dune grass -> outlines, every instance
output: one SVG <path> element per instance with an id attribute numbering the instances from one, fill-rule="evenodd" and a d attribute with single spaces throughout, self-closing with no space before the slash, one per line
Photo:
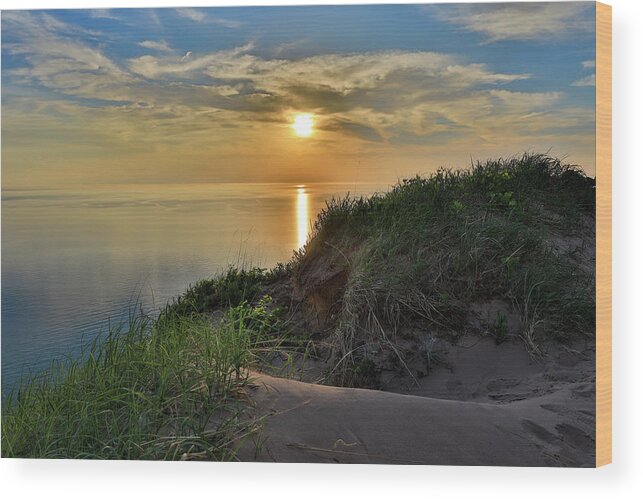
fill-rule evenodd
<path id="1" fill-rule="evenodd" d="M 211 310 L 237 306 L 244 301 L 254 302 L 260 298 L 265 285 L 274 280 L 272 273 L 263 268 L 242 268 L 230 266 L 227 270 L 214 277 L 201 280 L 188 288 L 186 292 L 174 300 L 169 307 L 172 312 L 181 315 L 203 314 Z"/>
<path id="2" fill-rule="evenodd" d="M 341 254 L 334 263 L 348 267 L 348 275 L 334 337 L 335 357 L 338 363 L 334 383 L 359 386 L 364 383 L 363 370 L 368 371 L 370 351 L 387 348 L 404 363 L 396 345 L 397 333 L 402 327 L 417 324 L 437 335 L 456 337 L 467 331 L 472 304 L 498 299 L 508 302 L 520 315 L 522 323 L 521 337 L 533 355 L 539 356 L 541 343 L 549 338 L 564 341 L 594 332 L 594 273 L 585 253 L 593 246 L 595 199 L 594 182 L 578 168 L 542 154 L 527 154 L 521 157 L 474 164 L 470 170 L 452 171 L 442 170 L 427 178 L 418 177 L 400 182 L 388 192 L 365 198 L 346 197 L 329 201 L 317 219 L 311 239 L 293 264 L 294 273 L 304 271 L 307 263 L 328 252 Z M 580 245 L 565 245 L 574 236 L 581 241 Z"/>
<path id="3" fill-rule="evenodd" d="M 107 337 L 93 343 L 81 360 L 56 361 L 49 371 L 26 381 L 9 395 L 3 403 L 2 426 L 2 457 L 36 458 L 156 459 L 183 459 L 230 460 L 234 458 L 234 449 L 243 438 L 257 430 L 256 424 L 244 420 L 243 388 L 248 382 L 248 369 L 275 348 L 275 341 L 267 332 L 275 326 L 275 316 L 262 304 L 253 307 L 244 302 L 228 309 L 216 325 L 202 315 L 182 315 L 168 307 L 157 319 L 141 315 L 132 318 L 124 331 L 111 331 Z"/>

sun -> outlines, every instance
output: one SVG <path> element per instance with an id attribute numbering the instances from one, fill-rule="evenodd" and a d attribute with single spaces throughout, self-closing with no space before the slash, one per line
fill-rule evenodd
<path id="1" fill-rule="evenodd" d="M 293 122 L 291 126 L 295 132 L 298 137 L 309 137 L 312 135 L 314 126 L 314 120 L 312 115 L 307 113 L 302 113 L 296 115 Z"/>

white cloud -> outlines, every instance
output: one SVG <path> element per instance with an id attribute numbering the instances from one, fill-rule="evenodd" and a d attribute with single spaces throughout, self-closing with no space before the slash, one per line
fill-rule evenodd
<path id="1" fill-rule="evenodd" d="M 572 86 L 580 87 L 595 86 L 596 86 L 596 75 L 592 74 L 575 81 L 572 84 Z"/>
<path id="2" fill-rule="evenodd" d="M 23 56 L 28 65 L 10 71 L 12 75 L 34 80 L 45 87 L 80 96 L 93 98 L 122 99 L 127 97 L 126 87 L 136 79 L 105 55 L 98 49 L 76 40 L 72 35 L 87 34 L 87 31 L 62 22 L 52 16 L 45 14 L 38 15 L 27 12 L 14 12 L 9 15 L 4 14 L 2 19 L 21 34 L 21 41 L 7 46 L 10 54 Z"/>
<path id="3" fill-rule="evenodd" d="M 217 17 L 212 14 L 212 10 L 211 8 L 207 15 L 203 11 L 191 8 L 179 8 L 175 10 L 179 16 L 186 18 L 198 23 L 205 22 L 222 26 L 228 28 L 239 28 L 244 24 L 235 20 L 234 20 Z"/>
<path id="4" fill-rule="evenodd" d="M 266 59 L 250 54 L 255 45 L 250 44 L 236 48 L 188 58 L 145 56 L 130 60 L 129 65 L 131 70 L 148 78 L 161 78 L 171 75 L 186 77 L 199 73 L 217 80 L 243 80 L 252 82 L 262 90 L 277 93 L 287 92 L 290 87 L 314 87 L 344 95 L 356 90 L 375 89 L 386 84 L 387 79 L 399 78 L 410 80 L 409 75 L 425 79 L 421 82 L 424 86 L 430 80 L 453 89 L 470 87 L 481 84 L 500 84 L 527 78 L 528 75 L 491 73 L 484 64 L 459 64 L 458 59 L 450 55 L 428 52 L 389 51 L 358 54 L 327 54 L 297 60 L 277 59 Z"/>
<path id="5" fill-rule="evenodd" d="M 546 92 L 542 93 L 534 92 L 529 93 L 525 92 L 515 92 L 504 90 L 494 90 L 489 90 L 489 95 L 497 99 L 507 106 L 515 112 L 524 112 L 545 107 L 550 108 L 561 100 L 563 96 L 563 92 Z"/>
<path id="6" fill-rule="evenodd" d="M 590 75 L 586 76 L 575 81 L 570 85 L 577 87 L 581 87 L 596 86 L 596 77 L 595 73 Z M 595 60 L 588 60 L 581 63 L 583 69 L 595 69 L 596 65 Z"/>
<path id="7" fill-rule="evenodd" d="M 155 25 L 159 27 L 162 27 L 163 25 L 159 16 L 155 9 L 146 9 L 146 12 L 151 22 Z"/>
<path id="8" fill-rule="evenodd" d="M 158 41 L 146 40 L 139 43 L 140 46 L 154 50 L 162 52 L 173 53 L 173 49 L 170 47 L 166 41 L 162 40 Z"/>
<path id="9" fill-rule="evenodd" d="M 228 28 L 238 28 L 244 25 L 243 24 L 243 23 L 233 20 L 216 17 L 210 16 L 207 20 L 215 24 Z"/>
<path id="10" fill-rule="evenodd" d="M 425 10 L 436 15 L 441 19 L 462 26 L 468 30 L 485 35 L 488 42 L 507 40 L 559 39 L 580 32 L 590 32 L 595 26 L 587 14 L 593 8 L 593 4 L 576 2 L 534 3 L 513 3 L 465 4 L 455 5 L 425 6 Z"/>
<path id="11" fill-rule="evenodd" d="M 150 79 L 155 79 L 172 75 L 181 77 L 188 77 L 193 75 L 198 72 L 205 72 L 206 69 L 213 66 L 217 60 L 230 60 L 234 61 L 239 55 L 252 49 L 252 43 L 247 45 L 229 50 L 226 50 L 199 56 L 195 56 L 191 51 L 182 56 L 164 56 L 160 57 L 148 55 L 132 59 L 128 61 L 128 66 L 133 72 Z"/>
<path id="12" fill-rule="evenodd" d="M 69 37 L 79 35 L 99 36 L 103 34 L 98 31 L 63 22 L 52 15 L 45 13 L 39 13 L 27 11 L 2 11 L 3 26 L 5 22 L 19 31 L 23 38 L 30 36 L 38 37 L 47 34 L 54 34 Z"/>
<path id="13" fill-rule="evenodd" d="M 113 14 L 110 9 L 93 9 L 91 10 L 90 11 L 90 17 L 97 19 L 103 19 L 118 20 L 118 17 Z"/>
<path id="14" fill-rule="evenodd" d="M 189 19 L 195 22 L 201 22 L 206 18 L 206 14 L 204 12 L 191 8 L 180 8 L 176 10 L 177 14 L 182 17 Z"/>

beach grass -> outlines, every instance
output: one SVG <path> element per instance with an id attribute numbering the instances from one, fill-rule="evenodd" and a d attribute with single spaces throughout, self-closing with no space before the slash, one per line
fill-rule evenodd
<path id="1" fill-rule="evenodd" d="M 112 330 L 106 337 L 96 340 L 79 360 L 55 361 L 48 372 L 26 380 L 3 400 L 2 429 L 2 457 L 33 458 L 136 459 L 182 459 L 232 460 L 236 446 L 246 437 L 257 431 L 257 423 L 244 419 L 244 388 L 248 382 L 248 369 L 275 348 L 275 341 L 265 333 L 275 325 L 274 314 L 264 306 L 251 306 L 244 302 L 232 308 L 215 324 L 203 315 L 182 315 L 168 307 L 157 319 L 142 315 L 133 316 L 124 330 Z"/>
<path id="2" fill-rule="evenodd" d="M 171 311 L 180 315 L 202 314 L 212 310 L 237 306 L 245 301 L 253 302 L 262 297 L 261 293 L 265 285 L 272 281 L 272 274 L 265 269 L 253 267 L 248 268 L 231 266 L 215 277 L 203 279 L 188 287 L 185 293 L 175 299 L 169 306 Z"/>
<path id="3" fill-rule="evenodd" d="M 330 200 L 319 215 L 308 243 L 291 264 L 293 275 L 305 272 L 312 262 L 335 252 L 333 265 L 346 267 L 346 279 L 333 338 L 336 360 L 334 383 L 352 386 L 368 384 L 362 372 L 370 365 L 369 351 L 387 348 L 404 363 L 396 345 L 397 332 L 403 327 L 417 325 L 439 336 L 455 338 L 468 330 L 472 305 L 501 299 L 520 315 L 522 326 L 520 334 L 532 356 L 540 356 L 542 343 L 550 339 L 565 341 L 584 335 L 593 335 L 595 326 L 594 273 L 590 258 L 594 245 L 595 182 L 579 168 L 543 154 L 526 154 L 520 157 L 476 163 L 466 170 L 441 170 L 433 175 L 401 181 L 388 192 L 368 197 L 344 197 Z"/>

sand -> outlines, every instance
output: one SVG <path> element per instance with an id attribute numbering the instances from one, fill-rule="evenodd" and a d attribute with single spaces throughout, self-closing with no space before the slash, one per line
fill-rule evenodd
<path id="1" fill-rule="evenodd" d="M 427 464 L 450 465 L 566 466 L 583 467 L 595 466 L 595 398 L 593 345 L 589 343 L 565 347 L 552 345 L 543 361 L 533 361 L 520 342 L 507 342 L 497 346 L 492 340 L 465 338 L 457 345 L 438 345 L 440 362 L 416 383 L 393 372 L 383 386 L 388 391 L 333 387 L 255 373 L 250 394 L 253 417 L 262 421 L 262 432 L 252 441 L 246 441 L 239 450 L 239 460 L 275 462 Z"/>

